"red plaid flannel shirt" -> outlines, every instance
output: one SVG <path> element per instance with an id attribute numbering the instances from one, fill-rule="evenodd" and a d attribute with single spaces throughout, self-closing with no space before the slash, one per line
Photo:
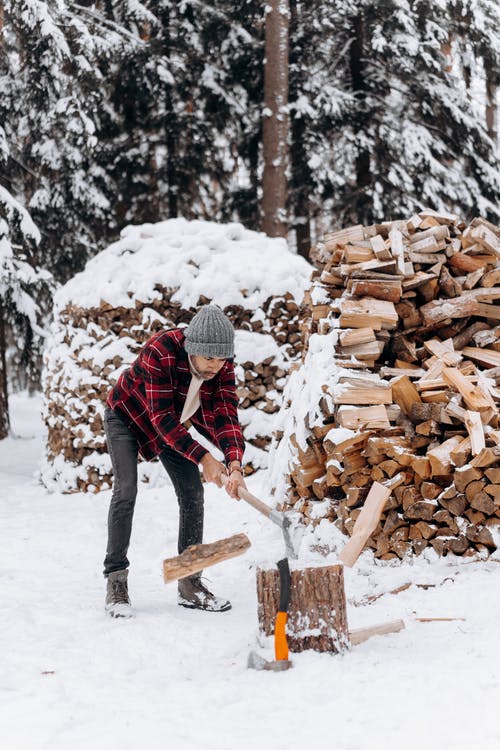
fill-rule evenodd
<path id="1" fill-rule="evenodd" d="M 140 452 L 146 460 L 151 460 L 168 445 L 197 464 L 208 451 L 190 435 L 188 431 L 179 421 L 191 379 L 187 352 L 183 349 L 184 335 L 181 329 L 172 329 L 154 334 L 141 350 L 132 365 L 120 374 L 118 381 L 108 396 L 107 405 L 118 412 L 138 440 Z M 234 364 L 228 359 L 214 379 L 202 382 L 200 393 L 200 406 L 190 419 L 195 428 L 222 451 L 227 462 L 242 459 L 244 448 L 244 442 L 237 414 L 238 401 L 235 384 Z"/>

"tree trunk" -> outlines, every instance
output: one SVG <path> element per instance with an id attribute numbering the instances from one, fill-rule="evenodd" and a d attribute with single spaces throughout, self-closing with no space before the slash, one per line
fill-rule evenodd
<path id="1" fill-rule="evenodd" d="M 365 27 L 364 19 L 361 13 L 354 19 L 353 38 L 350 49 L 350 68 L 352 89 L 357 99 L 358 105 L 358 113 L 355 118 L 354 127 L 356 135 L 362 134 L 368 121 L 368 116 L 364 99 L 367 92 L 367 84 L 365 74 L 364 45 Z M 372 221 L 372 207 L 371 202 L 367 195 L 367 189 L 371 183 L 370 164 L 370 153 L 366 147 L 359 147 L 355 165 L 356 179 L 356 189 L 350 214 L 351 220 L 355 223 L 359 222 L 363 223 Z"/>
<path id="2" fill-rule="evenodd" d="M 297 652 L 310 649 L 322 652 L 340 652 L 349 646 L 349 641 L 342 565 L 329 566 L 291 571 L 291 581 L 290 604 L 288 613 L 287 638 L 290 651 Z M 260 630 L 266 635 L 272 635 L 279 604 L 280 577 L 277 569 L 262 570 L 258 568 L 257 575 L 258 616 Z"/>
<path id="3" fill-rule="evenodd" d="M 485 60 L 486 84 L 486 123 L 488 134 L 496 145 L 498 134 L 498 110 L 497 101 L 498 81 L 492 66 L 491 61 Z"/>
<path id="4" fill-rule="evenodd" d="M 289 121 L 288 114 L 288 64 L 289 4 L 288 0 L 270 0 L 266 6 L 265 47 L 264 96 L 265 110 L 263 122 L 263 145 L 264 159 L 262 209 L 262 230 L 271 237 L 286 236 L 287 232 L 286 209 L 287 187 L 286 171 L 287 167 L 287 146 Z"/>
<path id="5" fill-rule="evenodd" d="M 174 105 L 171 94 L 171 88 L 168 82 L 165 86 L 165 144 L 166 150 L 165 179 L 167 186 L 167 218 L 177 218 L 179 206 L 179 177 L 177 165 L 178 140 L 176 135 L 178 127 L 177 118 Z M 169 59 L 172 47 L 171 34 L 171 23 L 170 10 L 167 4 L 161 15 L 161 19 L 163 31 L 163 53 Z"/>
<path id="6" fill-rule="evenodd" d="M 311 246 L 309 186 L 311 182 L 311 171 L 308 165 L 306 152 L 304 147 L 305 127 L 304 117 L 295 115 L 291 121 L 291 144 L 290 151 L 291 185 L 289 200 L 293 214 L 293 226 L 296 236 L 297 253 L 308 260 Z M 290 70 L 294 72 L 290 80 L 290 100 L 296 102 L 301 91 L 301 61 L 303 46 L 303 40 L 299 28 L 299 15 L 297 5 L 297 0 L 290 0 L 291 24 L 290 39 L 295 41 L 290 46 Z"/>
<path id="7" fill-rule="evenodd" d="M 8 402 L 7 380 L 6 361 L 6 345 L 5 322 L 5 312 L 3 307 L 0 303 L 0 440 L 6 437 L 9 431 L 10 423 L 9 417 Z"/>
<path id="8" fill-rule="evenodd" d="M 248 143 L 248 163 L 250 187 L 247 200 L 245 206 L 239 208 L 242 223 L 249 227 L 258 227 L 259 223 L 259 214 L 260 212 L 259 199 L 260 177 L 259 172 L 259 160 L 260 146 L 262 139 L 262 133 L 259 128 L 259 132 L 252 136 Z"/>

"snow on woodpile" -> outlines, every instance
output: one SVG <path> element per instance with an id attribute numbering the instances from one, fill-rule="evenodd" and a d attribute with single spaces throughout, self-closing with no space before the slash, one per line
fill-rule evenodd
<path id="1" fill-rule="evenodd" d="M 277 501 L 301 511 L 307 523 L 318 529 L 325 518 L 344 534 L 350 534 L 373 482 L 387 483 L 393 488 L 380 522 L 368 543 L 376 557 L 386 560 L 418 554 L 488 555 L 496 546 L 500 516 L 500 437 L 498 404 L 500 400 L 500 229 L 479 218 L 468 225 L 457 216 L 426 210 L 406 220 L 331 232 L 315 250 L 318 267 L 305 297 L 303 365 L 290 375 L 277 425 L 279 441 L 271 458 Z"/>
<path id="2" fill-rule="evenodd" d="M 102 419 L 105 397 L 124 367 L 131 363 L 143 343 L 158 329 L 186 325 L 201 305 L 213 300 L 226 312 L 236 328 L 235 357 L 241 420 L 248 443 L 245 458 L 251 468 L 266 466 L 275 415 L 281 404 L 285 377 L 290 366 L 299 356 L 301 345 L 298 311 L 313 268 L 302 258 L 289 252 L 284 240 L 272 239 L 236 224 L 221 225 L 207 222 L 172 219 L 158 224 L 126 227 L 119 240 L 88 262 L 86 269 L 67 283 L 56 295 L 53 331 L 45 351 L 44 386 L 44 417 L 47 427 L 47 452 L 42 471 L 43 481 L 64 491 L 101 489 L 110 486 L 110 462 L 105 448 Z M 140 477 L 150 480 L 157 468 L 143 462 L 140 468 Z"/>

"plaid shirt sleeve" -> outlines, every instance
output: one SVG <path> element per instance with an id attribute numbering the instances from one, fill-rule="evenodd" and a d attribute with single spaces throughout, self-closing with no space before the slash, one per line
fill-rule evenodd
<path id="1" fill-rule="evenodd" d="M 234 366 L 231 362 L 227 362 L 220 374 L 220 385 L 215 390 L 213 399 L 214 407 L 214 422 L 216 439 L 225 457 L 227 463 L 234 460 L 242 461 L 244 449 L 244 441 L 237 413 L 238 400 L 235 383 Z"/>
<path id="2" fill-rule="evenodd" d="M 199 463 L 208 450 L 193 439 L 187 430 L 180 422 L 174 406 L 174 381 L 173 376 L 176 362 L 175 353 L 160 343 L 153 341 L 144 352 L 142 363 L 148 411 L 150 420 L 157 432 L 165 443 L 195 463 Z"/>

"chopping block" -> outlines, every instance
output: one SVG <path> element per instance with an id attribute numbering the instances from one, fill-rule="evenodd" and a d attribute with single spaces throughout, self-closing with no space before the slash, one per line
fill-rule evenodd
<path id="1" fill-rule="evenodd" d="M 289 650 L 294 653 L 310 650 L 325 652 L 342 653 L 351 646 L 360 644 L 373 636 L 397 632 L 405 628 L 403 620 L 396 620 L 364 628 L 349 630 L 348 625 L 344 584 L 343 564 L 331 565 L 291 570 L 290 598 L 286 631 Z M 267 636 L 273 635 L 279 604 L 280 579 L 278 570 L 274 568 L 267 569 L 257 568 L 258 619 L 260 632 Z"/>

